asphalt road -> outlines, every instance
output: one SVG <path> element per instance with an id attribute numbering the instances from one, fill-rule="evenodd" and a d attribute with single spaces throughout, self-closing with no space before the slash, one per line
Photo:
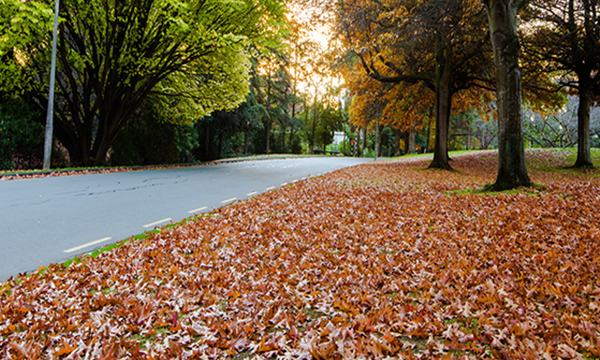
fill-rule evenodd
<path id="1" fill-rule="evenodd" d="M 365 162 L 370 159 L 327 157 L 300 158 L 241 162 L 183 168 L 100 174 L 6 181 L 0 181 L 0 281 L 5 281 L 11 276 L 35 270 L 42 266 L 65 261 L 75 256 L 171 222 L 177 222 L 194 214 L 208 211 L 245 198 L 309 177 Z"/>

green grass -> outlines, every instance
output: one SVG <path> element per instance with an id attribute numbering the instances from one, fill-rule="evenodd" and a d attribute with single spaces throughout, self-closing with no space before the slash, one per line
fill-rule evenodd
<path id="1" fill-rule="evenodd" d="M 311 319 L 315 320 L 321 317 L 325 316 L 327 315 L 313 308 L 307 307 L 302 310 L 304 314 L 311 318 Z"/>
<path id="2" fill-rule="evenodd" d="M 529 156 L 527 159 L 527 166 L 528 170 L 536 170 L 545 172 L 566 174 L 589 175 L 594 175 L 594 172 L 587 169 L 573 168 L 577 157 L 577 148 L 557 148 L 555 149 L 546 149 L 550 155 L 545 158 L 541 158 L 536 156 Z M 592 148 L 590 153 L 592 161 L 596 168 L 600 168 L 600 149 Z"/>
<path id="3" fill-rule="evenodd" d="M 408 154 L 397 157 L 387 158 L 384 160 L 393 160 L 407 158 L 427 158 L 433 156 L 433 152 L 429 152 L 427 153 L 422 153 Z M 450 158 L 457 156 L 472 154 L 482 151 L 489 151 L 487 150 L 458 150 L 454 151 L 449 151 L 448 155 L 449 155 Z"/>
<path id="4" fill-rule="evenodd" d="M 492 196 L 503 194 L 511 195 L 512 194 L 525 194 L 537 197 L 541 194 L 538 193 L 546 188 L 546 186 L 542 184 L 537 184 L 533 183 L 532 187 L 520 187 L 515 189 L 500 191 L 491 191 L 486 189 L 492 185 L 488 184 L 481 188 L 471 188 L 442 191 L 442 193 L 451 196 L 467 196 L 471 195 Z"/>
<path id="5" fill-rule="evenodd" d="M 594 149 L 591 149 L 591 154 L 592 162 L 593 162 L 595 166 L 600 167 L 600 149 L 596 148 L 592 148 Z M 566 159 L 569 163 L 575 163 L 577 156 L 577 149 L 575 148 L 567 148 L 565 149 L 556 149 L 559 150 L 568 150 L 569 154 Z"/>

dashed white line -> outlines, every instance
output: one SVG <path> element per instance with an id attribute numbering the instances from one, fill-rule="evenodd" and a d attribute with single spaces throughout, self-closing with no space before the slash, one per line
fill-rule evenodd
<path id="1" fill-rule="evenodd" d="M 200 212 L 207 209 L 207 207 L 205 206 L 203 207 L 201 207 L 187 212 L 191 214 L 198 212 Z"/>
<path id="2" fill-rule="evenodd" d="M 65 250 L 63 251 L 66 253 L 70 253 L 87 247 L 91 246 L 108 241 L 112 239 L 111 237 L 107 237 L 94 241 L 78 246 Z"/>
<path id="3" fill-rule="evenodd" d="M 249 193 L 248 192 L 247 196 L 252 196 L 258 194 L 258 192 L 256 191 L 254 191 Z"/>
<path id="4" fill-rule="evenodd" d="M 234 201 L 238 199 L 236 198 L 232 198 L 228 199 L 220 202 L 223 204 L 229 203 Z"/>
<path id="5" fill-rule="evenodd" d="M 276 189 L 276 187 L 274 186 L 272 186 L 266 189 L 266 191 L 268 191 Z"/>
<path id="6" fill-rule="evenodd" d="M 160 221 L 155 221 L 155 222 L 144 225 L 142 226 L 145 228 L 151 227 L 162 223 L 167 222 L 173 220 L 170 218 L 165 218 L 167 219 L 158 220 Z"/>
<path id="7" fill-rule="evenodd" d="M 281 184 L 281 186 L 285 186 L 289 184 L 286 182 L 285 182 Z"/>

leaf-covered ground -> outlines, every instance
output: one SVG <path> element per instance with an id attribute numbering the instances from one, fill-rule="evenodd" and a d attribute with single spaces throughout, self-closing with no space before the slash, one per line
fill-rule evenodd
<path id="1" fill-rule="evenodd" d="M 139 241 L 131 241 L 96 258 L 87 258 L 63 271 L 57 264 L 44 272 L 11 280 L 0 291 L 0 358 L 63 359 L 145 359 L 266 358 L 299 359 L 414 358 L 599 359 L 600 353 L 600 180 L 597 174 L 550 170 L 551 166 L 568 164 L 561 152 L 537 151 L 528 153 L 530 177 L 546 186 L 508 193 L 480 194 L 470 191 L 495 180 L 496 159 L 493 153 L 460 156 L 451 161 L 456 172 L 425 170 L 427 163 L 418 159 L 370 163 L 301 182 L 234 204 Z"/>

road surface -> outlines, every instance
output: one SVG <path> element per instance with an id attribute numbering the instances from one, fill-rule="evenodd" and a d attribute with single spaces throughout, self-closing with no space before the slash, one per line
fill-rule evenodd
<path id="1" fill-rule="evenodd" d="M 206 166 L 103 174 L 95 174 L 8 181 L 0 181 L 0 282 L 20 273 L 29 272 L 52 263 L 62 262 L 105 245 L 110 244 L 170 222 L 177 222 L 194 214 L 209 211 L 232 202 L 276 188 L 288 183 L 368 161 L 369 159 L 334 157 L 310 157 L 302 158 L 238 162 Z"/>

